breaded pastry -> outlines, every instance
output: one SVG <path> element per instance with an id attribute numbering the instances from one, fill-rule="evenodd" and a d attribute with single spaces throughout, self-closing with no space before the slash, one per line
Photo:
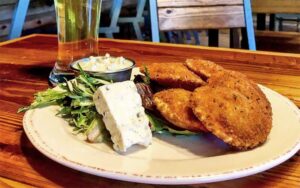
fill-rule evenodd
<path id="1" fill-rule="evenodd" d="M 183 88 L 191 91 L 200 86 L 202 86 L 206 84 L 202 79 L 188 69 L 184 64 L 178 63 L 154 63 L 146 66 L 148 70 L 150 75 L 150 79 L 157 82 L 158 84 L 171 88 Z M 145 72 L 143 69 L 140 71 Z"/>
<path id="2" fill-rule="evenodd" d="M 187 59 L 185 64 L 188 68 L 189 69 L 198 75 L 202 78 L 206 79 L 211 77 L 214 74 L 220 71 L 223 71 L 224 69 L 223 67 L 218 65 L 215 63 L 208 60 L 198 59 Z"/>
<path id="3" fill-rule="evenodd" d="M 192 93 L 191 104 L 194 113 L 207 129 L 220 139 L 232 146 L 242 150 L 253 148 L 265 142 L 270 131 L 272 123 L 272 117 L 268 114 L 264 113 L 254 98 L 249 98 L 238 90 L 223 86 L 215 87 L 209 85 L 197 89 Z"/>
<path id="4" fill-rule="evenodd" d="M 206 131 L 206 130 L 202 124 L 193 113 L 193 112 L 190 106 L 190 100 L 192 92 L 182 89 L 169 89 L 156 93 L 153 98 L 157 109 L 161 114 L 164 118 L 177 127 L 195 132 Z"/>
<path id="5" fill-rule="evenodd" d="M 246 75 L 239 72 L 229 70 L 225 70 L 225 68 L 223 71 L 219 71 L 212 75 L 208 80 L 208 82 L 212 85 L 224 86 L 231 87 L 238 83 L 240 84 L 238 85 L 244 84 L 245 80 L 246 81 L 251 84 L 254 83 L 252 80 L 248 79 L 248 78 Z"/>
<path id="6" fill-rule="evenodd" d="M 211 76 L 211 77 L 208 81 L 209 85 L 213 87 L 218 87 L 222 86 L 230 88 L 236 90 L 240 92 L 244 95 L 250 100 L 255 101 L 264 114 L 267 114 L 268 116 L 272 116 L 272 111 L 270 102 L 268 100 L 264 94 L 258 86 L 251 80 L 247 78 L 247 76 L 241 73 L 234 71 L 225 70 L 217 73 Z M 271 126 L 272 120 L 273 119 L 269 118 L 265 120 L 269 123 L 265 124 Z"/>

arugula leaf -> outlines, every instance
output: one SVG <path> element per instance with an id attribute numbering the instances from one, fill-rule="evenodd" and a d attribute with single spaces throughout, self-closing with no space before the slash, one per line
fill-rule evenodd
<path id="1" fill-rule="evenodd" d="M 67 120 L 70 125 L 74 127 L 74 131 L 81 133 L 88 134 L 88 130 L 90 130 L 92 126 L 95 126 L 96 120 L 99 119 L 95 106 L 93 99 L 93 95 L 98 87 L 106 84 L 110 84 L 110 82 L 96 78 L 91 77 L 87 74 L 81 69 L 80 75 L 74 79 L 66 82 L 53 89 L 49 89 L 45 91 L 39 92 L 36 94 L 33 103 L 29 106 L 20 108 L 17 112 L 24 112 L 28 110 L 52 105 L 58 105 L 61 107 L 56 115 L 61 117 Z"/>
<path id="2" fill-rule="evenodd" d="M 88 141 L 93 143 L 105 141 L 109 141 L 110 139 L 110 135 L 107 129 L 106 128 L 101 116 L 98 114 L 96 114 L 96 115 L 92 122 L 91 121 L 91 125 L 86 131 L 86 133 Z"/>
<path id="3" fill-rule="evenodd" d="M 143 77 L 143 79 L 144 83 L 149 85 L 151 83 L 150 79 L 151 81 L 150 76 L 150 74 L 147 66 L 145 64 L 144 66 L 145 73 L 145 77 Z"/>
<path id="4" fill-rule="evenodd" d="M 52 105 L 59 105 L 60 109 L 56 115 L 63 118 L 73 127 L 75 132 L 84 134 L 93 138 L 92 140 L 103 140 L 104 137 L 108 137 L 105 131 L 105 126 L 103 126 L 102 117 L 97 113 L 93 99 L 93 95 L 97 88 L 103 85 L 110 84 L 112 83 L 101 79 L 92 77 L 87 74 L 80 67 L 80 75 L 74 79 L 66 82 L 53 89 L 48 89 L 45 91 L 39 92 L 35 95 L 33 103 L 29 106 L 20 108 L 17 113 L 24 112 L 28 110 Z M 169 133 L 179 135 L 190 135 L 197 134 L 189 131 L 184 131 L 176 130 L 171 128 L 169 123 L 162 119 L 156 116 L 149 112 L 147 112 L 147 115 L 151 124 L 151 131 L 162 134 L 163 133 Z M 145 83 L 150 83 L 150 79 L 149 72 L 145 65 L 145 76 L 143 79 Z M 95 135 L 94 132 L 102 134 L 103 135 Z M 88 135 L 91 133 L 93 135 Z"/>
<path id="5" fill-rule="evenodd" d="M 65 91 L 61 91 L 50 89 L 45 90 L 47 91 L 37 92 L 39 93 L 35 94 L 34 101 L 30 106 L 25 107 L 21 107 L 18 111 L 18 113 L 23 112 L 24 112 L 31 109 L 44 107 L 46 106 L 53 105 L 57 104 L 67 96 L 67 92 Z"/>
<path id="6" fill-rule="evenodd" d="M 176 130 L 170 127 L 170 123 L 162 119 L 147 111 L 146 114 L 148 118 L 151 125 L 151 129 L 153 133 L 154 132 L 161 134 L 168 132 L 177 135 L 193 135 L 198 134 L 187 130 Z"/>

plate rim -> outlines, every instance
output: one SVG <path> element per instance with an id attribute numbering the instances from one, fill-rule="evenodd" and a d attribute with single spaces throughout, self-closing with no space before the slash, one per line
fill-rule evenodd
<path id="1" fill-rule="evenodd" d="M 30 130 L 28 129 L 29 125 L 27 124 L 30 119 L 30 115 L 35 111 L 30 110 L 25 113 L 23 120 L 23 128 L 28 138 L 35 148 L 43 154 L 52 160 L 67 167 L 83 172 L 101 177 L 117 180 L 120 180 L 130 182 L 151 184 L 170 185 L 178 185 L 191 184 L 208 183 L 217 182 L 250 176 L 267 170 L 280 164 L 284 162 L 290 158 L 297 153 L 300 149 L 300 137 L 293 147 L 289 148 L 288 151 L 260 164 L 247 168 L 243 168 L 232 171 L 233 170 L 220 173 L 212 174 L 205 174 L 189 176 L 155 176 L 122 172 L 108 170 L 82 164 L 71 160 L 63 156 L 59 155 L 57 156 L 46 149 L 43 148 L 41 143 L 40 145 L 31 134 Z M 300 124 L 300 111 L 296 105 L 286 97 L 273 90 L 266 87 L 258 84 L 261 89 L 265 91 L 265 89 L 281 98 L 288 105 L 292 108 Z"/>

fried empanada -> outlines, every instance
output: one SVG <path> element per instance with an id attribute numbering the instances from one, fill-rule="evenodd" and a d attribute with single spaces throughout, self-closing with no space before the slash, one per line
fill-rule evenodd
<path id="1" fill-rule="evenodd" d="M 225 69 L 221 66 L 217 65 L 217 64 L 212 62 L 208 60 L 198 59 L 187 59 L 185 63 L 185 64 L 188 68 L 189 69 L 202 78 L 206 79 L 211 77 L 214 74 L 220 71 L 222 71 Z"/>
<path id="2" fill-rule="evenodd" d="M 189 70 L 188 69 L 184 64 L 178 63 L 153 63 L 147 66 L 147 67 L 151 80 L 155 81 L 159 84 L 166 87 L 171 88 L 181 88 L 186 89 L 191 91 L 200 86 L 202 86 L 206 84 L 201 78 Z M 140 70 L 144 73 L 146 73 L 144 69 Z"/>
<path id="3" fill-rule="evenodd" d="M 193 112 L 190 106 L 190 100 L 192 92 L 182 89 L 169 89 L 156 93 L 153 98 L 157 109 L 166 120 L 167 120 L 175 126 L 179 128 L 184 129 L 195 132 L 206 131 L 206 129 L 193 113 Z"/>
<path id="4" fill-rule="evenodd" d="M 253 148 L 265 142 L 270 132 L 272 124 L 272 117 L 269 113 L 265 113 L 265 109 L 260 109 L 263 105 L 256 101 L 255 94 L 251 97 L 236 89 L 224 86 L 220 86 L 216 87 L 209 85 L 197 89 L 192 93 L 191 104 L 194 113 L 197 117 L 209 131 L 222 140 L 232 146 L 242 150 Z M 259 99 L 263 101 L 263 99 L 259 97 Z"/>
<path id="5" fill-rule="evenodd" d="M 241 93 L 253 102 L 256 102 L 259 107 L 257 108 L 261 109 L 262 113 L 266 114 L 268 116 L 272 116 L 272 111 L 270 103 L 264 94 L 258 86 L 258 85 L 251 80 L 245 75 L 241 73 L 234 71 L 224 70 L 212 75 L 210 79 L 208 81 L 210 86 L 215 87 L 219 87 L 221 86 L 230 88 L 238 91 Z M 266 121 L 269 122 L 265 125 L 271 126 L 272 120 L 271 118 L 267 118 Z"/>

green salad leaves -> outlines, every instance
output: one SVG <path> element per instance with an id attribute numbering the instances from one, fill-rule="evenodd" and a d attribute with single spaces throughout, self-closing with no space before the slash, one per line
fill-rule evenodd
<path id="1" fill-rule="evenodd" d="M 101 79 L 92 77 L 88 75 L 81 69 L 80 75 L 74 79 L 58 85 L 58 86 L 52 89 L 47 89 L 46 91 L 42 91 L 35 94 L 33 103 L 29 106 L 20 108 L 17 112 L 24 112 L 32 109 L 44 107 L 52 105 L 58 105 L 60 108 L 57 115 L 67 120 L 70 125 L 74 128 L 73 130 L 78 133 L 83 133 L 87 135 L 93 135 L 93 132 L 102 132 L 98 135 L 107 135 L 107 131 L 105 128 L 101 115 L 97 111 L 93 99 L 93 95 L 97 88 L 103 85 L 110 84 L 112 83 Z M 150 112 L 146 111 L 148 117 L 151 125 L 151 130 L 159 134 L 168 132 L 172 134 L 189 135 L 196 134 L 189 131 L 184 130 L 182 131 L 171 128 L 169 123 Z M 149 83 L 151 81 L 146 78 L 145 82 Z M 100 138 L 93 138 L 93 140 L 98 139 Z M 145 76 L 148 78 L 150 76 Z M 102 138 L 99 140 L 103 140 Z"/>
<path id="2" fill-rule="evenodd" d="M 178 130 L 171 128 L 171 127 L 170 123 L 161 118 L 157 117 L 157 116 L 150 112 L 146 111 L 147 116 L 151 125 L 151 130 L 154 132 L 161 134 L 165 133 L 169 133 L 177 135 L 193 135 L 198 134 L 187 130 Z"/>

